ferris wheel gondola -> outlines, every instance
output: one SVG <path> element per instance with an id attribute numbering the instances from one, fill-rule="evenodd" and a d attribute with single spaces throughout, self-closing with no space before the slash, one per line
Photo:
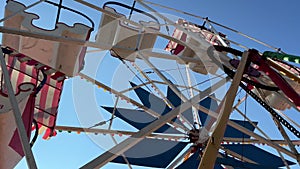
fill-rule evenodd
<path id="1" fill-rule="evenodd" d="M 63 4 L 62 0 L 58 4 L 51 1 L 39 2 L 58 7 L 54 29 L 47 30 L 34 24 L 33 20 L 39 19 L 39 15 L 26 11 L 37 3 L 27 6 L 18 1 L 8 1 L 5 8 L 3 34 L 1 47 L 6 65 L 0 70 L 7 69 L 14 96 L 8 96 L 7 80 L 1 79 L 0 112 L 1 127 L 0 152 L 8 154 L 0 157 L 3 168 L 13 168 L 24 155 L 28 158 L 28 149 L 22 149 L 20 142 L 13 141 L 19 126 L 13 123 L 7 123 L 15 118 L 12 113 L 15 107 L 19 107 L 29 138 L 32 121 L 36 121 L 34 129 L 41 131 L 46 127 L 45 139 L 55 136 L 57 130 L 108 134 L 116 145 L 86 164 L 82 168 L 98 168 L 110 163 L 126 164 L 130 169 L 132 165 L 159 168 L 218 168 L 276 168 L 293 166 L 299 158 L 296 146 L 300 137 L 296 122 L 286 116 L 280 115 L 279 110 L 283 111 L 292 108 L 299 112 L 299 68 L 285 61 L 299 62 L 299 57 L 285 54 L 279 51 L 261 53 L 236 42 L 225 34 L 228 30 L 253 40 L 253 38 L 205 18 L 196 16 L 204 21 L 202 25 L 177 17 L 172 19 L 154 10 L 152 5 L 195 17 L 191 14 L 157 4 L 136 0 L 132 6 L 117 2 L 105 2 L 101 8 L 86 1 L 75 0 L 79 4 L 101 13 L 101 19 L 91 19 L 88 14 Z M 114 105 L 101 104 L 101 109 L 111 119 L 92 124 L 94 119 L 89 119 L 89 128 L 82 127 L 56 126 L 57 111 L 65 78 L 76 79 L 77 75 L 117 96 L 112 100 Z M 104 58 L 115 61 L 117 57 L 125 68 L 118 72 L 117 68 L 103 65 L 98 68 L 106 70 L 97 73 L 110 75 L 109 70 L 115 72 L 110 81 L 117 80 L 118 85 L 106 84 L 107 80 L 102 81 L 82 73 L 83 67 L 88 68 L 90 64 L 84 64 L 87 47 L 110 51 L 110 57 Z M 248 95 L 268 112 L 274 121 L 283 140 L 269 137 L 267 133 L 258 126 L 264 123 L 242 112 L 238 107 L 246 100 Z M 85 19 L 85 23 L 76 23 L 70 26 L 60 21 L 61 10 L 66 10 Z M 114 129 L 116 121 L 127 125 L 132 131 L 124 129 Z M 232 110 L 242 116 L 243 120 L 230 117 Z M 237 98 L 238 92 L 239 88 L 245 90 L 243 99 Z M 10 97 L 14 97 L 18 106 L 10 106 Z M 265 144 L 273 148 L 272 152 L 256 144 Z M 224 33 L 218 32 L 213 25 L 223 28 Z M 124 139 L 117 140 L 115 135 L 126 135 Z M 106 121 L 110 123 L 108 128 L 102 128 Z M 28 164 L 31 168 L 34 160 L 28 159 Z M 255 39 L 254 41 L 269 47 L 271 47 Z M 122 105 L 120 100 L 125 100 L 128 104 Z M 127 78 L 127 74 L 133 74 L 132 79 Z M 244 52 L 239 51 L 240 47 L 245 47 Z M 141 10 L 136 7 L 136 3 L 140 4 Z M 4 78 L 5 71 L 0 71 Z M 130 15 L 125 16 L 124 11 Z"/>

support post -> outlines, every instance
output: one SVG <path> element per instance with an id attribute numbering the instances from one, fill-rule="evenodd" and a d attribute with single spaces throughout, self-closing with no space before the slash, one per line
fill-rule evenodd
<path id="1" fill-rule="evenodd" d="M 215 129 L 214 130 L 208 142 L 208 144 L 205 150 L 204 154 L 198 167 L 198 169 L 210 169 L 214 168 L 214 166 L 218 153 L 219 148 L 221 143 L 222 142 L 226 127 L 231 111 L 232 113 L 233 107 L 233 103 L 235 99 L 235 96 L 239 86 L 246 64 L 248 56 L 248 52 L 244 52 L 240 63 L 238 67 L 237 72 L 234 77 L 231 85 L 223 100 L 220 105 L 221 106 L 220 111 L 220 115 L 217 120 Z"/>
<path id="2" fill-rule="evenodd" d="M 22 147 L 24 152 L 28 167 L 31 169 L 37 169 L 37 166 L 32 152 L 29 143 L 26 133 L 26 132 L 21 115 L 17 101 L 13 89 L 10 79 L 9 74 L 7 69 L 6 64 L 2 50 L 0 48 L 0 57 L 1 67 L 4 77 L 5 85 L 7 89 L 8 93 L 8 95 L 12 108 L 14 117 L 18 132 L 20 140 L 21 140 Z"/>

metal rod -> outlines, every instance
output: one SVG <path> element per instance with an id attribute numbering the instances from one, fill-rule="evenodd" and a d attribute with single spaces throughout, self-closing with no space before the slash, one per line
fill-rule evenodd
<path id="1" fill-rule="evenodd" d="M 133 13 L 136 2 L 137 1 L 134 1 L 130 11 L 129 18 L 128 19 L 130 20 Z"/>
<path id="2" fill-rule="evenodd" d="M 9 100 L 13 110 L 13 113 L 18 132 L 22 147 L 23 151 L 24 152 L 28 167 L 31 169 L 37 169 L 37 166 L 32 152 L 29 143 L 24 125 L 19 108 L 16 97 L 14 93 L 12 85 L 10 79 L 8 71 L 6 67 L 6 64 L 2 50 L 0 50 L 0 58 L 1 66 L 4 78 L 6 88 L 7 88 Z"/>
<path id="3" fill-rule="evenodd" d="M 55 129 L 61 131 L 68 131 L 68 132 L 72 131 L 80 133 L 81 132 L 89 133 L 104 134 L 112 134 L 119 135 L 130 136 L 136 133 L 136 132 L 131 131 L 117 130 L 106 129 L 90 128 L 75 127 L 67 126 L 55 126 Z M 180 134 L 164 134 L 155 133 L 148 135 L 147 138 L 151 138 L 168 139 L 173 139 L 177 140 L 180 139 L 184 139 L 186 136 L 184 134 L 178 135 Z"/>
<path id="4" fill-rule="evenodd" d="M 224 28 L 233 32 L 249 39 L 260 44 L 276 51 L 278 51 L 279 48 L 274 47 L 268 44 L 256 39 L 255 38 L 245 34 L 236 30 L 213 21 L 197 15 L 183 11 L 173 8 L 162 5 L 148 1 L 142 0 L 137 0 L 141 3 L 142 2 L 156 6 L 163 8 L 164 8 L 175 11 L 176 12 L 191 16 L 197 18 L 198 18 L 205 21 L 206 20 L 216 25 Z"/>
<path id="5" fill-rule="evenodd" d="M 223 140 L 223 142 L 230 142 L 244 144 L 265 144 L 260 141 L 256 139 L 250 138 L 234 138 L 224 137 Z M 272 142 L 276 144 L 283 145 L 287 145 L 286 141 L 284 140 L 274 140 L 268 139 Z M 295 145 L 300 145 L 300 140 L 291 140 L 291 142 Z"/>
<path id="6" fill-rule="evenodd" d="M 55 35 L 45 34 L 47 33 L 32 32 L 25 30 L 21 30 L 14 28 L 9 28 L 1 26 L 0 27 L 0 32 L 9 34 L 20 35 L 22 36 L 36 38 L 41 39 L 54 41 L 58 42 L 62 42 L 72 44 L 86 46 L 97 48 L 104 50 L 108 50 L 112 48 L 112 45 L 102 43 L 98 42 L 94 42 L 83 40 L 76 38 L 72 38 Z"/>
<path id="7" fill-rule="evenodd" d="M 273 120 L 274 122 L 277 126 L 279 131 L 283 137 L 285 139 L 288 146 L 293 153 L 297 156 L 296 161 L 297 159 L 298 164 L 300 164 L 299 162 L 300 158 L 299 154 L 295 147 L 295 145 L 293 145 L 289 137 L 281 124 L 278 120 L 274 118 Z M 287 162 L 282 154 L 283 153 L 280 153 L 277 149 L 278 154 L 279 152 L 280 157 L 285 165 L 286 165 L 287 169 L 291 169 L 290 168 Z"/>
<path id="8" fill-rule="evenodd" d="M 177 9 L 162 5 L 155 3 L 149 1 L 141 0 L 142 2 L 156 6 L 167 9 L 172 10 L 176 12 L 191 16 L 197 18 L 204 20 L 205 20 L 205 17 L 203 17 L 190 13 L 183 11 Z"/>
<path id="9" fill-rule="evenodd" d="M 108 130 L 111 130 L 112 125 L 114 117 L 115 117 L 115 114 L 118 102 L 120 97 L 118 96 L 117 96 L 114 106 L 110 121 L 109 123 Z"/>
<path id="10" fill-rule="evenodd" d="M 216 126 L 208 142 L 208 144 L 205 150 L 204 154 L 198 167 L 198 169 L 208 169 L 213 168 L 216 160 L 217 156 L 225 131 L 228 119 L 233 109 L 233 101 L 234 103 L 236 93 L 239 87 L 239 84 L 243 75 L 243 74 L 246 64 L 248 57 L 248 52 L 244 52 L 243 55 L 242 59 L 238 67 L 237 72 L 234 77 L 231 85 L 223 100 L 220 105 L 221 106 L 220 111 L 220 115 L 218 119 L 217 118 Z"/>
<path id="11" fill-rule="evenodd" d="M 280 50 L 278 49 L 280 48 L 277 48 L 267 44 L 267 43 L 261 41 L 256 39 L 255 38 L 245 34 L 236 30 L 223 25 L 213 21 L 209 20 L 210 22 L 214 24 L 229 30 L 240 35 L 249 39 L 260 44 L 276 51 Z"/>
<path id="12" fill-rule="evenodd" d="M 112 114 L 108 128 L 108 130 L 111 130 L 112 125 L 114 117 L 115 117 L 115 113 L 119 98 L 119 95 L 116 99 L 113 110 Z M 128 160 L 124 154 L 123 152 L 121 155 L 124 160 L 127 164 L 129 169 L 133 169 L 132 168 Z M 117 140 L 115 138 L 113 133 L 111 133 L 110 136 L 116 146 L 118 144 Z"/>
<path id="13" fill-rule="evenodd" d="M 106 134 L 126 135 L 132 135 L 137 132 L 118 130 L 109 130 L 105 129 L 87 128 L 77 127 L 65 126 L 55 126 L 55 129 L 61 131 L 66 131 L 70 132 L 71 131 L 80 133 L 81 132 L 89 133 Z M 223 139 L 224 145 L 226 142 L 230 142 L 242 144 L 266 144 L 257 139 L 247 138 L 232 138 L 224 137 Z M 186 137 L 182 135 L 180 135 L 182 136 L 170 134 L 157 134 L 153 133 L 146 137 L 148 138 L 152 138 L 169 139 L 183 139 Z M 284 140 L 274 140 L 268 139 L 275 144 L 283 145 L 287 145 L 286 141 Z M 300 140 L 291 140 L 291 142 L 295 145 L 300 146 Z"/>
<path id="14" fill-rule="evenodd" d="M 192 87 L 192 83 L 191 81 L 189 69 L 188 65 L 185 65 L 185 69 L 187 77 L 188 84 L 188 88 L 191 90 L 187 92 L 190 92 L 190 96 L 193 97 L 194 97 L 194 92 Z M 193 105 L 192 110 L 192 114 L 194 118 L 195 122 L 194 120 L 195 125 L 197 125 L 199 129 L 203 124 L 201 124 L 201 123 L 198 111 Z"/>
<path id="15" fill-rule="evenodd" d="M 55 23 L 58 24 L 60 16 L 62 5 L 62 0 L 60 0 L 58 5 L 58 9 Z"/>
<path id="16" fill-rule="evenodd" d="M 177 55 L 176 56 L 175 58 L 174 55 L 172 55 L 164 53 L 154 52 L 148 49 L 146 49 L 139 52 L 142 53 L 142 54 L 147 56 L 159 58 L 171 60 L 175 60 L 179 62 L 189 62 L 198 63 L 202 63 L 202 61 L 198 58 L 193 58 L 185 56 L 181 56 Z"/>
<path id="17" fill-rule="evenodd" d="M 276 112 L 278 113 L 286 119 L 288 120 L 299 128 L 300 128 L 300 125 L 297 123 L 292 119 L 288 116 L 282 112 L 278 110 Z"/>

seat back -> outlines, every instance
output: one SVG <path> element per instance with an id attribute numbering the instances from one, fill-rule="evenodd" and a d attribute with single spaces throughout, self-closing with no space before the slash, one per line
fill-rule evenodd
<path id="1" fill-rule="evenodd" d="M 113 46 L 111 50 L 112 55 L 116 57 L 120 57 L 127 60 L 134 61 L 137 56 L 135 52 L 137 50 L 152 49 L 155 43 L 157 36 L 154 32 L 159 30 L 159 26 L 155 23 L 150 21 L 151 22 L 146 22 L 140 21 L 140 27 L 135 26 L 128 23 L 121 19 L 126 17 L 119 13 L 114 9 L 106 6 L 104 9 L 112 13 L 116 17 L 112 17 L 112 16 L 104 13 L 101 20 L 96 40 L 95 42 L 108 44 Z M 142 27 L 150 28 L 150 30 L 143 30 Z"/>
<path id="2" fill-rule="evenodd" d="M 189 68 L 195 72 L 202 74 L 209 74 L 207 73 L 215 74 L 218 68 L 219 67 L 215 64 L 213 62 L 209 57 L 206 50 L 212 45 L 219 43 L 219 42 L 215 35 L 207 30 L 204 30 L 197 25 L 192 23 L 187 22 L 181 19 L 179 19 L 176 23 L 185 27 L 187 31 L 188 31 L 195 34 L 193 35 L 196 36 L 202 41 L 199 42 L 179 29 L 175 29 L 173 34 L 172 37 L 182 41 L 183 42 L 185 42 L 185 45 L 176 43 L 177 42 L 169 41 L 169 42 L 166 47 L 165 50 L 170 52 L 175 55 L 179 55 L 187 57 L 195 58 L 199 58 L 201 61 L 201 63 L 185 63 L 183 64 L 188 64 Z M 193 46 L 196 50 L 192 50 L 189 46 Z"/>
<path id="3" fill-rule="evenodd" d="M 85 54 L 86 47 L 74 44 L 65 43 L 29 37 L 11 35 L 5 34 L 2 41 L 3 45 L 5 45 L 15 49 L 33 59 L 43 64 L 53 68 L 58 71 L 62 72 L 68 76 L 73 76 L 77 74 L 83 67 L 83 62 Z M 36 26 L 32 23 L 34 19 L 38 19 L 40 17 L 34 14 L 22 11 L 18 13 L 13 17 L 9 19 L 4 22 L 4 26 L 11 28 L 29 31 L 34 33 L 50 35 L 60 37 L 73 38 L 82 40 L 86 40 L 90 37 L 91 28 L 85 25 L 76 22 L 73 26 L 69 26 L 63 23 L 57 23 L 55 29 L 51 30 L 46 30 Z M 5 8 L 5 16 L 8 16 L 12 14 L 25 8 L 24 4 L 14 1 L 8 1 L 8 2 Z"/>

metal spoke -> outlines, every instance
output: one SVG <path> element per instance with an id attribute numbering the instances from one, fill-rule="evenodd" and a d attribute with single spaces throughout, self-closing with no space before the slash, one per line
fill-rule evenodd
<path id="1" fill-rule="evenodd" d="M 83 169 L 100 168 L 109 162 L 114 159 L 119 155 L 132 147 L 144 139 L 145 137 L 146 136 L 150 134 L 159 128 L 163 125 L 168 121 L 170 121 L 176 117 L 179 114 L 192 107 L 192 104 L 198 104 L 200 100 L 201 100 L 218 88 L 220 84 L 224 84 L 224 81 L 220 81 L 220 82 L 208 88 L 188 101 L 181 104 L 181 105 L 167 113 L 138 132 L 122 142 L 104 153 L 88 163 L 81 168 Z"/>

